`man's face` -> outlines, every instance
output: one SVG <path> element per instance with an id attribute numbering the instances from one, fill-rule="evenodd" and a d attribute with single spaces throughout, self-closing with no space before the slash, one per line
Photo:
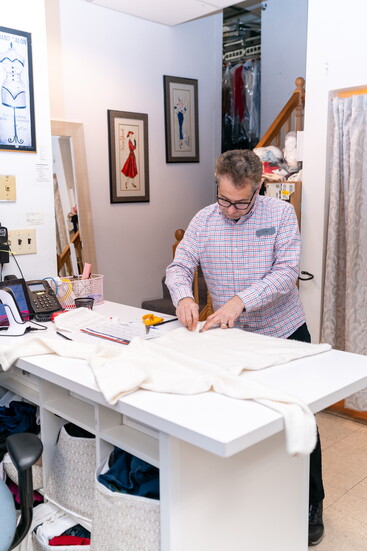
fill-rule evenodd
<path id="1" fill-rule="evenodd" d="M 254 193 L 251 185 L 247 184 L 244 188 L 239 189 L 234 186 L 232 180 L 229 176 L 223 175 L 218 178 L 218 202 L 222 213 L 230 219 L 236 220 L 249 213 L 252 208 L 259 190 Z M 220 205 L 225 203 L 227 201 L 238 204 L 242 202 L 249 203 L 242 205 L 244 208 L 236 208 L 232 203 L 228 206 Z M 240 207 L 241 205 L 236 205 Z"/>

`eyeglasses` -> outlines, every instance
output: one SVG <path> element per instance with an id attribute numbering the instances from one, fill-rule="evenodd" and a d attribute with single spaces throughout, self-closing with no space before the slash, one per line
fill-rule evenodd
<path id="1" fill-rule="evenodd" d="M 245 210 L 249 207 L 252 202 L 257 190 L 255 190 L 252 195 L 249 201 L 244 201 L 232 202 L 217 195 L 217 201 L 219 205 L 223 207 L 228 208 L 233 205 L 236 209 L 241 210 Z"/>

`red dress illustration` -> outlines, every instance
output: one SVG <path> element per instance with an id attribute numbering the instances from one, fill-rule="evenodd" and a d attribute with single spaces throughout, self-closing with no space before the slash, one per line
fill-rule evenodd
<path id="1" fill-rule="evenodd" d="M 134 152 L 136 148 L 136 141 L 134 138 L 134 145 L 132 142 L 130 138 L 129 137 L 129 142 L 128 144 L 130 153 L 121 171 L 127 178 L 129 178 L 133 179 L 138 174 L 136 160 Z"/>

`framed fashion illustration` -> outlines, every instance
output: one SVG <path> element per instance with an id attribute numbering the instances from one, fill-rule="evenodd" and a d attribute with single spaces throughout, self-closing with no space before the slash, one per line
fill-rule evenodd
<path id="1" fill-rule="evenodd" d="M 149 167 L 148 144 L 148 114 L 108 110 L 109 159 L 110 177 L 110 203 L 135 202 L 149 202 Z"/>
<path id="2" fill-rule="evenodd" d="M 199 162 L 199 140 L 198 117 L 198 81 L 195 79 L 190 79 L 164 75 L 164 84 L 165 118 L 166 150 L 166 163 L 185 162 Z"/>
<path id="3" fill-rule="evenodd" d="M 21 151 L 36 151 L 33 86 L 32 57 L 32 42 L 30 33 L 4 27 L 0 27 L 0 86 L 1 90 L 0 99 L 0 150 Z"/>

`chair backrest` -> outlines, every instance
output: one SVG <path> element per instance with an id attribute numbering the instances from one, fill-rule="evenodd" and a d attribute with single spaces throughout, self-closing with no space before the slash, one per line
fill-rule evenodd
<path id="1" fill-rule="evenodd" d="M 211 315 L 214 311 L 209 291 L 207 289 L 206 294 L 206 304 L 199 313 L 199 321 L 205 321 L 209 315 Z M 195 302 L 199 305 L 200 304 L 199 287 L 199 271 L 200 270 L 196 269 L 194 274 L 193 285 L 193 293 Z M 176 241 L 173 245 L 173 259 L 176 252 L 177 247 L 183 238 L 186 230 L 181 229 L 177 229 L 175 232 Z"/>
<path id="2" fill-rule="evenodd" d="M 13 525 L 13 515 L 15 515 L 15 510 L 13 498 L 2 480 L 0 486 L 0 551 L 8 551 L 17 547 L 27 534 L 31 526 L 33 514 L 33 492 L 32 467 L 42 454 L 43 446 L 41 441 L 34 433 L 16 433 L 9 435 L 6 439 L 6 447 L 10 457 L 18 473 L 20 501 L 20 515 L 18 524 Z M 3 528 L 2 524 L 5 518 L 7 522 Z"/>

